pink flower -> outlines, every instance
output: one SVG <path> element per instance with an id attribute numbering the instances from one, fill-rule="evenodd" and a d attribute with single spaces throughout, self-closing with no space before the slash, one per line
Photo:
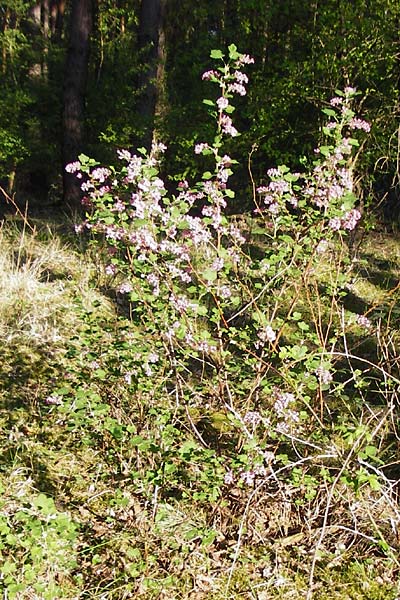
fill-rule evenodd
<path id="1" fill-rule="evenodd" d="M 289 183 L 284 180 L 278 180 L 276 181 L 271 181 L 269 185 L 268 186 L 269 190 L 279 195 L 289 191 Z"/>
<path id="2" fill-rule="evenodd" d="M 50 405 L 61 405 L 63 402 L 63 397 L 57 394 L 51 394 L 53 395 L 49 395 L 45 400 L 45 404 Z"/>
<path id="3" fill-rule="evenodd" d="M 273 343 L 276 339 L 276 334 L 270 325 L 263 327 L 257 334 L 258 337 L 260 341 L 255 344 L 257 348 L 261 347 L 264 343 L 268 341 L 268 342 Z"/>
<path id="4" fill-rule="evenodd" d="M 357 324 L 366 329 L 371 329 L 372 325 L 371 321 L 364 315 L 356 315 L 355 320 Z"/>
<path id="5" fill-rule="evenodd" d="M 262 418 L 259 412 L 257 411 L 248 411 L 244 416 L 243 420 L 245 423 L 254 427 L 257 427 L 262 420 Z"/>
<path id="6" fill-rule="evenodd" d="M 196 143 L 194 150 L 195 154 L 200 154 L 205 150 L 209 149 L 210 148 L 208 144 L 206 143 L 198 143 L 197 145 Z"/>
<path id="7" fill-rule="evenodd" d="M 315 370 L 315 374 L 316 374 L 321 384 L 327 385 L 333 381 L 333 377 L 329 370 L 325 369 L 324 367 L 320 366 Z"/>
<path id="8" fill-rule="evenodd" d="M 167 150 L 167 146 L 164 144 L 160 142 L 153 142 L 151 150 L 151 154 L 154 154 L 163 153 Z"/>
<path id="9" fill-rule="evenodd" d="M 110 264 L 106 266 L 105 271 L 106 274 L 111 276 L 116 274 L 117 270 L 116 266 L 112 264 Z"/>
<path id="10" fill-rule="evenodd" d="M 241 84 L 236 82 L 232 84 L 229 84 L 228 87 L 228 92 L 232 93 L 236 93 L 242 96 L 245 96 L 246 94 L 246 88 Z"/>
<path id="11" fill-rule="evenodd" d="M 118 157 L 122 160 L 125 160 L 130 161 L 132 157 L 131 153 L 127 150 L 123 149 L 121 150 L 117 150 Z"/>
<path id="12" fill-rule="evenodd" d="M 357 129 L 362 130 L 368 133 L 371 129 L 371 125 L 367 121 L 357 118 L 353 118 L 349 123 L 350 128 L 353 129 Z"/>
<path id="13" fill-rule="evenodd" d="M 225 475 L 224 478 L 224 483 L 227 485 L 231 485 L 235 483 L 235 479 L 232 470 L 228 470 Z"/>
<path id="14" fill-rule="evenodd" d="M 266 186 L 261 186 L 257 188 L 257 192 L 261 195 L 263 194 L 267 194 L 269 192 L 269 188 Z"/>
<path id="15" fill-rule="evenodd" d="M 217 272 L 222 270 L 224 266 L 224 262 L 223 258 L 216 258 L 213 262 L 211 266 L 211 268 L 213 271 L 217 271 Z"/>
<path id="16" fill-rule="evenodd" d="M 216 103 L 217 105 L 219 110 L 221 111 L 225 109 L 229 106 L 229 102 L 227 98 L 223 97 L 221 97 L 217 99 Z"/>
<path id="17" fill-rule="evenodd" d="M 79 161 L 75 161 L 70 163 L 65 166 L 65 171 L 69 173 L 74 173 L 80 170 L 81 168 L 81 164 Z"/>
<path id="18" fill-rule="evenodd" d="M 211 80 L 215 78 L 218 78 L 218 72 L 214 70 L 210 70 L 205 72 L 204 72 L 202 76 L 202 80 Z"/>
<path id="19" fill-rule="evenodd" d="M 118 291 L 122 294 L 127 294 L 131 292 L 133 288 L 132 289 L 132 285 L 128 282 L 124 282 L 126 283 L 122 283 L 119 287 L 119 289 Z"/>
<path id="20" fill-rule="evenodd" d="M 81 183 L 81 190 L 85 192 L 89 192 L 94 189 L 94 185 L 90 182 L 88 181 Z"/>
<path id="21" fill-rule="evenodd" d="M 119 199 L 117 199 L 114 205 L 113 210 L 117 212 L 121 213 L 125 211 L 125 206 L 123 202 Z"/>
<path id="22" fill-rule="evenodd" d="M 280 390 L 276 390 L 276 399 L 274 405 L 275 410 L 280 416 L 285 414 L 288 410 L 289 405 L 295 401 L 295 398 L 293 394 L 285 392 L 281 392 Z"/>
<path id="23" fill-rule="evenodd" d="M 243 54 L 239 59 L 239 64 L 252 64 L 255 62 L 254 59 L 247 54 Z"/>
<path id="24" fill-rule="evenodd" d="M 226 155 L 224 155 L 221 160 L 220 163 L 223 167 L 227 167 L 231 166 L 232 162 L 232 160 L 230 156 Z"/>
<path id="25" fill-rule="evenodd" d="M 111 173 L 111 172 L 108 168 L 102 167 L 98 167 L 92 171 L 91 176 L 94 179 L 100 182 L 100 183 L 104 183 L 107 178 Z"/>
<path id="26" fill-rule="evenodd" d="M 230 298 L 232 294 L 231 290 L 228 285 L 223 285 L 220 290 L 220 295 L 222 299 L 226 299 Z"/>
<path id="27" fill-rule="evenodd" d="M 238 132 L 236 128 L 232 125 L 232 120 L 228 115 L 222 114 L 220 120 L 222 131 L 226 134 L 231 136 L 234 137 L 238 136 Z"/>
<path id="28" fill-rule="evenodd" d="M 273 215 L 275 215 L 279 214 L 280 210 L 279 204 L 275 202 L 274 202 L 269 205 L 267 210 Z"/>
<path id="29" fill-rule="evenodd" d="M 234 76 L 237 82 L 241 84 L 247 84 L 249 80 L 248 79 L 247 75 L 239 71 L 235 71 L 234 74 Z"/>
<path id="30" fill-rule="evenodd" d="M 341 222 L 340 218 L 336 217 L 330 219 L 328 225 L 332 230 L 336 231 L 340 230 L 341 226 Z"/>
<path id="31" fill-rule="evenodd" d="M 356 209 L 352 209 L 345 214 L 342 220 L 342 224 L 343 228 L 350 231 L 354 230 L 356 226 L 362 215 L 361 215 L 360 211 Z"/>

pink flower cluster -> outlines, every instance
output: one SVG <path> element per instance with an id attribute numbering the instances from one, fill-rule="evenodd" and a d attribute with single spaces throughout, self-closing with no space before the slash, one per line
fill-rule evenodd
<path id="1" fill-rule="evenodd" d="M 331 229 L 335 231 L 338 231 L 342 229 L 349 231 L 354 230 L 362 216 L 360 211 L 356 209 L 352 209 L 346 212 L 342 217 L 335 217 L 330 219 L 328 224 Z"/>
<path id="2" fill-rule="evenodd" d="M 321 384 L 326 385 L 327 385 L 333 381 L 333 377 L 331 372 L 323 366 L 319 366 L 315 371 L 315 373 L 319 380 Z"/>
<path id="3" fill-rule="evenodd" d="M 278 389 L 275 389 L 274 396 L 275 401 L 274 404 L 274 408 L 278 418 L 281 419 L 277 425 L 277 430 L 282 433 L 288 433 L 293 426 L 299 423 L 300 419 L 298 412 L 291 408 L 295 401 L 295 398 L 293 394 L 288 392 L 284 392 Z"/>
<path id="4" fill-rule="evenodd" d="M 349 127 L 352 129 L 357 129 L 362 130 L 368 133 L 369 133 L 371 129 L 371 124 L 366 121 L 359 118 L 352 118 L 349 123 Z"/>
<path id="5" fill-rule="evenodd" d="M 203 73 L 202 80 L 215 82 L 219 84 L 221 90 L 221 94 L 216 103 L 219 114 L 219 128 L 222 133 L 231 137 L 235 137 L 239 135 L 238 131 L 233 125 L 231 117 L 225 112 L 230 107 L 229 103 L 229 99 L 234 93 L 244 97 L 247 93 L 245 85 L 249 82 L 247 75 L 241 72 L 240 68 L 246 65 L 254 63 L 254 59 L 246 54 L 242 54 L 230 65 L 225 64 L 225 68 L 219 71 L 213 70 L 209 70 Z M 195 152 L 200 153 L 199 145 L 196 145 Z"/>
<path id="6" fill-rule="evenodd" d="M 268 325 L 259 330 L 257 333 L 258 340 L 255 342 L 255 346 L 257 349 L 260 348 L 264 347 L 264 346 L 268 341 L 271 345 L 276 339 L 276 334 L 272 327 Z"/>
<path id="7" fill-rule="evenodd" d="M 256 189 L 262 199 L 267 211 L 273 216 L 277 216 L 285 209 L 287 204 L 296 207 L 298 204 L 298 199 L 292 188 L 292 184 L 287 181 L 284 177 L 284 172 L 279 169 L 272 168 L 267 171 L 267 176 L 272 179 L 267 186 L 261 186 Z M 301 176 L 299 174 L 295 174 L 292 176 L 296 179 Z"/>
<path id="8" fill-rule="evenodd" d="M 355 320 L 358 325 L 367 330 L 369 330 L 372 328 L 372 324 L 369 318 L 364 315 L 356 315 L 356 316 Z"/>

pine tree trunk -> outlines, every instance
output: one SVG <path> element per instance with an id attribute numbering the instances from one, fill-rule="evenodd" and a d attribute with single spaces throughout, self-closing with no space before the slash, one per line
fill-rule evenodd
<path id="1" fill-rule="evenodd" d="M 77 160 L 78 155 L 82 152 L 82 146 L 84 139 L 84 109 L 88 70 L 89 50 L 93 16 L 92 0 L 72 0 L 70 20 L 70 35 L 65 67 L 64 90 L 63 135 L 63 162 L 64 166 L 70 162 Z M 74 175 L 66 173 L 64 168 L 63 178 L 64 190 L 64 202 L 70 210 L 80 210 L 81 191 L 79 182 Z"/>
<path id="2" fill-rule="evenodd" d="M 165 42 L 164 19 L 166 0 L 142 0 L 140 14 L 138 39 L 140 52 L 145 66 L 139 78 L 139 85 L 140 95 L 137 106 L 137 110 L 141 121 L 145 124 L 146 130 L 142 143 L 149 148 L 153 139 L 154 129 L 154 120 L 156 113 L 160 115 L 163 111 L 162 107 L 165 83 Z"/>

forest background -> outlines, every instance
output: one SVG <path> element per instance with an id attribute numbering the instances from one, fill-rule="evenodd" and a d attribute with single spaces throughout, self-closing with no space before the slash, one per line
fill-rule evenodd
<path id="1" fill-rule="evenodd" d="M 295 165 L 313 149 L 321 127 L 320 111 L 336 89 L 351 85 L 361 92 L 357 99 L 359 115 L 373 123 L 372 132 L 363 145 L 357 169 L 361 200 L 374 210 L 386 202 L 387 212 L 392 214 L 398 192 L 399 34 L 399 4 L 393 0 L 343 2 L 335 0 L 309 2 L 256 0 L 192 3 L 188 0 L 110 1 L 52 1 L 38 2 L 11 0 L 1 3 L 0 52 L 2 92 L 0 103 L 0 178 L 4 192 L 45 207 L 60 201 L 64 176 L 64 204 L 79 205 L 77 180 L 65 174 L 62 167 L 83 152 L 105 163 L 116 161 L 116 148 L 134 148 L 148 144 L 154 132 L 168 147 L 164 169 L 178 179 L 199 176 L 200 167 L 192 156 L 195 141 L 209 138 L 211 125 L 207 120 L 200 75 L 208 68 L 210 49 L 224 47 L 232 41 L 255 58 L 249 94 L 238 106 L 238 128 L 243 134 L 235 143 L 235 159 L 240 162 L 232 183 L 237 192 L 236 212 L 250 209 L 248 162 L 250 153 L 254 180 L 260 181 L 269 167 L 279 164 Z"/>

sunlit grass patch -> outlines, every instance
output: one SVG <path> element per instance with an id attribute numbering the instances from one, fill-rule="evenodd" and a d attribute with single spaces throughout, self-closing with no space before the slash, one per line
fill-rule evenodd
<path id="1" fill-rule="evenodd" d="M 21 233 L 12 225 L 8 231 L 5 226 L 0 232 L 0 336 L 7 343 L 13 342 L 17 337 L 20 344 L 23 340 L 35 344 L 44 344 L 57 345 L 70 335 L 78 321 L 74 301 L 78 295 L 85 302 L 90 303 L 96 300 L 105 306 L 106 302 L 101 295 L 94 292 L 89 280 L 93 279 L 94 266 L 70 247 L 63 244 L 60 238 L 50 232 L 47 239 L 41 239 L 34 233 L 24 228 Z"/>

